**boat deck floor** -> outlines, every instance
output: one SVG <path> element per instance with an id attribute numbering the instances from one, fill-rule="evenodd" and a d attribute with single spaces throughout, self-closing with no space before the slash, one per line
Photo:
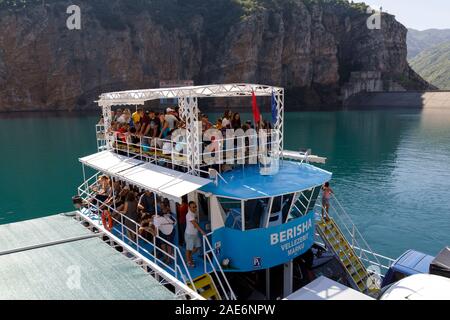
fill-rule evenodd
<path id="1" fill-rule="evenodd" d="M 0 300 L 76 300 L 80 299 L 87 300 L 168 300 L 177 299 L 177 296 L 147 273 L 134 262 L 103 241 L 99 235 L 92 232 L 72 217 L 56 215 L 50 217 L 15 223 L 0 226 Z"/>

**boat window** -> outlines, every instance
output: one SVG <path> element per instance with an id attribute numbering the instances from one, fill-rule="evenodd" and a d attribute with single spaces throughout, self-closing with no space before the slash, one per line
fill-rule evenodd
<path id="1" fill-rule="evenodd" d="M 204 195 L 199 193 L 198 196 L 198 207 L 199 221 L 209 221 L 209 213 L 208 198 Z"/>
<path id="2" fill-rule="evenodd" d="M 283 196 L 282 201 L 282 220 L 284 223 L 287 219 L 289 212 L 289 210 L 291 207 L 292 202 L 294 197 L 294 193 L 290 194 L 288 194 Z"/>
<path id="3" fill-rule="evenodd" d="M 241 205 L 241 200 L 236 200 L 224 198 L 217 198 L 225 214 L 224 220 L 225 222 L 225 227 L 240 230 L 242 230 L 242 226 Z"/>
<path id="4" fill-rule="evenodd" d="M 297 193 L 296 199 L 289 216 L 288 221 L 305 215 L 310 211 L 313 210 L 318 196 L 320 192 L 320 187 L 314 188 Z"/>
<path id="5" fill-rule="evenodd" d="M 317 186 L 319 187 L 315 187 L 313 193 L 308 209 L 308 211 L 314 210 L 314 207 L 316 203 L 318 197 L 321 190 L 321 187 Z"/>
<path id="6" fill-rule="evenodd" d="M 270 227 L 282 224 L 286 221 L 294 194 L 285 194 L 287 195 L 279 196 L 275 197 L 273 200 L 271 211 L 269 218 L 268 227 Z"/>
<path id="7" fill-rule="evenodd" d="M 264 227 L 265 217 L 267 217 L 267 213 L 269 205 L 269 198 L 265 198 L 261 199 L 254 199 L 245 201 L 245 230 L 250 230 L 259 228 Z"/>

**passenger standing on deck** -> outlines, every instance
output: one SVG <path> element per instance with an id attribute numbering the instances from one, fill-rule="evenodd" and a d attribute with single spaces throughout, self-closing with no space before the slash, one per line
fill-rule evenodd
<path id="1" fill-rule="evenodd" d="M 202 235 L 206 235 L 205 231 L 199 226 L 197 219 L 197 204 L 192 201 L 189 204 L 189 208 L 188 212 L 186 216 L 186 229 L 185 233 L 186 251 L 186 259 L 189 267 L 196 267 L 192 258 L 192 254 L 196 253 L 201 247 L 201 241 L 199 235 L 199 231 Z"/>
<path id="2" fill-rule="evenodd" d="M 123 219 L 123 223 L 126 228 L 127 232 L 127 237 L 136 243 L 137 224 L 139 223 L 138 214 L 138 202 L 135 194 L 133 191 L 129 191 L 127 195 L 125 203 L 117 210 L 124 215 Z"/>
<path id="3" fill-rule="evenodd" d="M 322 187 L 322 218 L 328 221 L 329 219 L 329 213 L 330 199 L 332 194 L 334 194 L 333 190 L 330 187 L 330 186 L 329 182 L 326 182 Z"/>
<path id="4" fill-rule="evenodd" d="M 188 212 L 189 208 L 187 198 L 187 196 L 183 196 L 182 199 L 182 203 L 178 205 L 177 206 L 177 219 L 178 223 L 179 241 L 180 246 L 184 246 L 185 241 L 184 239 L 186 227 L 186 216 Z"/>
<path id="5" fill-rule="evenodd" d="M 138 208 L 142 213 L 142 215 L 147 214 L 151 216 L 155 214 L 155 198 L 153 193 L 147 190 L 146 190 L 139 199 Z"/>
<path id="6" fill-rule="evenodd" d="M 144 111 L 142 108 L 138 108 L 132 115 L 132 120 L 134 124 L 134 128 L 135 127 L 137 132 L 140 130 L 141 126 L 141 119 L 142 119 L 144 115 Z"/>
<path id="7" fill-rule="evenodd" d="M 176 129 L 178 121 L 178 118 L 177 118 L 175 109 L 170 107 L 166 109 L 165 122 L 166 120 L 170 131 L 171 132 L 175 129 Z"/>
<path id="8" fill-rule="evenodd" d="M 169 243 L 159 240 L 157 245 L 164 251 L 168 254 L 163 255 L 163 259 L 164 263 L 169 264 L 173 261 L 173 252 L 171 244 L 174 244 L 175 228 L 176 220 L 175 220 L 171 211 L 170 210 L 170 206 L 164 203 L 161 203 L 161 214 L 155 215 L 153 221 L 153 223 L 158 232 L 159 237 L 167 241 Z"/>

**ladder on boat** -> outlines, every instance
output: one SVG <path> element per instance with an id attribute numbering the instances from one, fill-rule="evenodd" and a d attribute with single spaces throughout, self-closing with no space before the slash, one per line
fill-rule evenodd
<path id="1" fill-rule="evenodd" d="M 196 291 L 203 297 L 208 300 L 220 300 L 222 299 L 214 282 L 210 274 L 205 274 L 193 280 L 194 284 L 194 287 L 190 284 L 188 284 L 189 287 L 195 291 Z"/>
<path id="2" fill-rule="evenodd" d="M 373 252 L 337 199 L 333 196 L 334 203 L 336 203 L 336 207 L 330 204 L 329 213 L 331 216 L 327 219 L 322 219 L 316 222 L 316 230 L 327 246 L 333 253 L 344 269 L 354 289 L 369 295 L 374 295 L 380 290 L 380 275 L 370 270 L 370 267 L 381 267 L 381 263 L 379 262 L 377 257 Z M 369 269 L 364 262 L 370 265 Z M 322 211 L 322 206 L 318 206 Z"/>
<path id="3" fill-rule="evenodd" d="M 331 218 L 327 221 L 321 221 L 316 224 L 318 233 L 326 243 L 327 247 L 329 247 L 344 268 L 351 281 L 354 288 L 362 292 L 367 293 L 371 290 L 368 287 L 369 278 L 370 276 L 365 266 L 360 260 L 339 228 L 333 219 Z"/>

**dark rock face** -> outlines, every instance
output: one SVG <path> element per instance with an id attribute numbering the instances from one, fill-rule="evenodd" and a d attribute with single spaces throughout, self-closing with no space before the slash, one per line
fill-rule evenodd
<path id="1" fill-rule="evenodd" d="M 36 5 L 18 12 L 0 10 L 0 111 L 76 109 L 77 110 L 92 108 L 99 93 L 115 90 L 158 87 L 160 80 L 193 79 L 196 84 L 248 82 L 282 86 L 286 88 L 288 106 L 316 108 L 342 105 L 340 88 L 349 81 L 352 72 L 379 71 L 383 80 L 397 81 L 406 89 L 428 89 L 428 84 L 412 71 L 407 62 L 406 29 L 391 16 L 383 13 L 381 30 L 369 30 L 366 25 L 368 16 L 365 12 L 340 3 L 317 3 L 313 1 L 287 0 L 276 6 L 260 6 L 244 15 L 234 0 L 227 0 L 237 18 L 218 28 L 210 17 L 232 14 L 212 7 L 210 12 L 193 13 L 179 24 L 169 25 L 178 13 L 166 11 L 131 9 L 125 0 L 112 0 L 100 8 L 97 1 L 79 1 L 82 15 L 82 30 L 74 31 L 66 29 L 66 8 L 73 2 L 62 0 L 45 5 Z M 271 3 L 267 0 L 260 3 Z"/>

